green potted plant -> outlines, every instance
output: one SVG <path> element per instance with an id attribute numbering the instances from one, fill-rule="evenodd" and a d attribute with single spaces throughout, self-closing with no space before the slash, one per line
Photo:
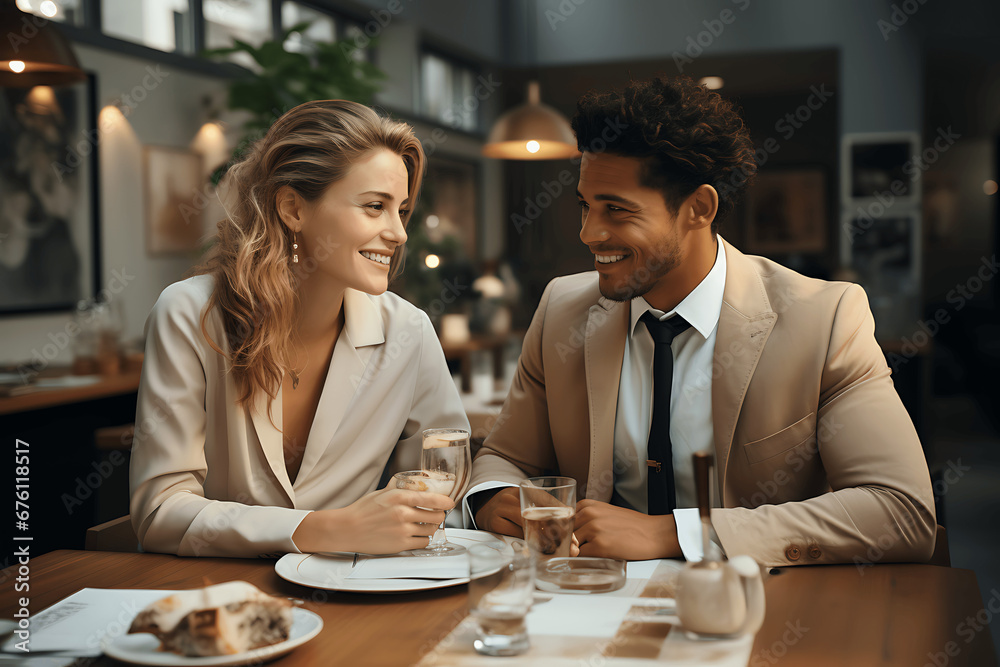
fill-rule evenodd
<path id="1" fill-rule="evenodd" d="M 356 57 L 357 48 L 349 42 L 310 42 L 310 51 L 303 53 L 286 50 L 284 45 L 292 33 L 304 33 L 310 25 L 306 22 L 290 27 L 276 40 L 269 40 L 256 47 L 240 40 L 233 40 L 233 46 L 203 51 L 202 56 L 223 61 L 233 54 L 242 53 L 250 57 L 256 65 L 255 71 L 248 70 L 229 84 L 227 105 L 230 110 L 247 112 L 250 116 L 241 129 L 244 135 L 234 151 L 234 158 L 250 143 L 263 135 L 277 118 L 286 111 L 305 102 L 322 99 L 345 99 L 369 105 L 386 76 L 376 65 Z M 228 165 L 223 165 L 213 175 L 213 184 L 218 184 Z"/>

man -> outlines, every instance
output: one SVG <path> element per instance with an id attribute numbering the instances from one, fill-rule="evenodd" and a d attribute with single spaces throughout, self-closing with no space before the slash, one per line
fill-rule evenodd
<path id="1" fill-rule="evenodd" d="M 764 258 L 743 255 L 718 235 L 719 224 L 756 170 L 749 133 L 732 105 L 688 78 L 632 83 L 621 93 L 589 94 L 580 101 L 573 123 L 582 157 L 578 193 L 582 214 L 581 239 L 594 255 L 596 271 L 554 279 L 546 288 L 525 339 L 517 373 L 499 420 L 474 461 L 472 485 L 465 507 L 480 528 L 520 536 L 518 489 L 510 487 L 529 475 L 560 474 L 575 478 L 579 485 L 575 532 L 580 554 L 633 560 L 701 554 L 695 505 L 691 453 L 705 449 L 715 456 L 713 539 L 729 555 L 748 554 L 767 566 L 845 562 L 881 557 L 884 561 L 926 561 L 936 538 L 930 478 L 917 435 L 893 387 L 889 370 L 874 337 L 874 323 L 864 291 L 856 285 L 809 279 Z M 622 130 L 601 152 L 599 138 L 610 120 Z"/>

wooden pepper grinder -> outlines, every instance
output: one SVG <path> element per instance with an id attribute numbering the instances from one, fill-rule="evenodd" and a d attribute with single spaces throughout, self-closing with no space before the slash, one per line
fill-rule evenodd
<path id="1" fill-rule="evenodd" d="M 714 460 L 712 455 L 706 452 L 697 452 L 692 455 L 697 499 L 702 532 L 703 561 L 720 560 L 716 551 L 710 539 L 711 527 L 711 472 Z"/>

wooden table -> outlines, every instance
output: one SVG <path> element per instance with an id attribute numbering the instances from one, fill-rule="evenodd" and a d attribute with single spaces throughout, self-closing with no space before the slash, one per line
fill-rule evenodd
<path id="1" fill-rule="evenodd" d="M 110 376 L 102 376 L 98 382 L 78 387 L 43 389 L 12 397 L 0 397 L 0 415 L 4 415 L 57 406 L 134 393 L 139 389 L 140 371 L 136 371 Z"/>
<path id="2" fill-rule="evenodd" d="M 853 565 L 788 568 L 766 580 L 767 618 L 757 637 L 749 665 L 813 666 L 836 665 L 895 665 L 920 667 L 940 654 L 938 665 L 997 665 L 989 629 L 969 634 L 967 619 L 985 610 L 972 571 L 923 565 L 876 565 L 859 572 Z M 325 626 L 320 635 L 278 662 L 281 667 L 333 664 L 376 666 L 413 664 L 454 628 L 465 615 L 466 586 L 401 595 L 370 595 L 341 593 L 306 588 L 283 581 L 274 572 L 273 561 L 181 558 L 167 555 L 74 551 L 55 551 L 31 560 L 31 610 L 33 614 L 84 587 L 182 589 L 237 579 L 246 580 L 269 592 L 305 600 L 304 607 L 321 615 Z M 14 568 L 1 573 L 0 611 L 5 619 L 13 616 L 17 595 L 13 590 Z M 93 665 L 117 664 L 103 657 Z M 946 656 L 951 641 L 956 656 Z M 991 603 L 1000 609 L 1000 598 Z"/>

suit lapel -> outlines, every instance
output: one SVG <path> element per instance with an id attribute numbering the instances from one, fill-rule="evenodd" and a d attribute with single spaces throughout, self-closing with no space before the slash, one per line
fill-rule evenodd
<path id="1" fill-rule="evenodd" d="M 266 459 L 279 483 L 294 506 L 294 494 L 285 464 L 282 441 L 282 391 L 280 386 L 273 402 L 270 413 L 274 421 L 273 426 L 268 414 L 268 395 L 261 391 L 256 392 L 254 403 L 250 410 L 252 422 Z"/>
<path id="2" fill-rule="evenodd" d="M 626 305 L 601 298 L 599 303 L 590 308 L 586 328 L 584 353 L 590 424 L 590 457 L 586 493 L 586 498 L 609 501 L 614 489 L 599 481 L 602 473 L 613 468 L 614 431 L 622 363 L 627 332 L 629 310 Z"/>
<path id="3" fill-rule="evenodd" d="M 713 358 L 713 370 L 719 367 L 722 371 L 712 384 L 712 397 L 714 444 L 723 506 L 727 506 L 725 478 L 735 430 L 749 383 L 756 368 L 765 344 L 777 319 L 777 313 L 772 311 L 760 276 L 747 258 L 733 247 L 720 239 L 724 243 L 727 265 L 726 281 Z"/>
<path id="4" fill-rule="evenodd" d="M 348 289 L 344 296 L 345 327 L 336 343 L 315 415 L 308 436 L 301 465 L 296 480 L 305 480 L 323 456 L 345 416 L 354 396 L 361 387 L 372 382 L 374 378 L 366 372 L 369 360 L 377 346 L 385 342 L 381 317 L 378 307 L 367 294 Z"/>

